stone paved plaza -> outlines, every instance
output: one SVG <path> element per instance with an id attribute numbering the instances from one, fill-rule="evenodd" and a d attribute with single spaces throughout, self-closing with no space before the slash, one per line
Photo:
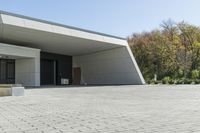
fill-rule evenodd
<path id="1" fill-rule="evenodd" d="M 174 132 L 185 133 L 200 132 L 200 86 L 196 85 L 190 86 L 188 85 L 184 86 L 115 86 L 83 87 L 50 88 L 36 89 L 30 89 L 25 91 L 25 96 L 19 97 L 0 97 L 0 133 L 138 133 L 169 133 Z"/>

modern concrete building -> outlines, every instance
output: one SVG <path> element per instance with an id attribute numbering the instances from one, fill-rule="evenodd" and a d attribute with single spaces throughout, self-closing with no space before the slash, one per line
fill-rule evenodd
<path id="1" fill-rule="evenodd" d="M 76 84 L 74 85 L 83 84 L 93 85 L 126 84 L 144 84 L 145 82 L 128 45 L 126 39 L 109 35 L 86 30 L 46 21 L 24 16 L 6 12 L 0 10 L 0 83 L 11 83 L 22 84 L 26 86 L 54 85 L 67 84 Z"/>

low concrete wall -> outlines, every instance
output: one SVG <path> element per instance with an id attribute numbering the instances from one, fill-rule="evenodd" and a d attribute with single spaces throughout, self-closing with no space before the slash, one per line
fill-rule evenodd
<path id="1" fill-rule="evenodd" d="M 11 96 L 12 94 L 12 90 L 11 86 L 0 86 L 0 97 L 3 96 Z"/>
<path id="2" fill-rule="evenodd" d="M 24 94 L 24 87 L 20 86 L 22 85 L 18 86 L 20 85 L 16 85 L 2 84 L 4 85 L 0 85 L 0 97 L 5 96 L 23 96 Z"/>

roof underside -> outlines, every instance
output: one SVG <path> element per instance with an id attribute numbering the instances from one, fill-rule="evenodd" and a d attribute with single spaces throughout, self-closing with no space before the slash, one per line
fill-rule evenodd
<path id="1" fill-rule="evenodd" d="M 98 33 L 86 31 L 87 30 L 80 30 L 66 27 L 61 25 L 55 24 L 45 21 L 33 19 L 26 17 L 20 17 L 16 15 L 5 13 L 0 12 L 0 42 L 12 44 L 29 47 L 38 48 L 43 51 L 62 54 L 69 55 L 79 55 L 91 53 L 116 48 L 124 46 L 128 46 L 126 40 L 120 38 Z"/>

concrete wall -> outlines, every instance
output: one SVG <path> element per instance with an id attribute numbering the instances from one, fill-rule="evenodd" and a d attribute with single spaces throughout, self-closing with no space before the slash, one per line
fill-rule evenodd
<path id="1" fill-rule="evenodd" d="M 40 59 L 36 58 L 31 58 L 27 59 L 16 59 L 15 63 L 16 63 L 15 70 L 15 74 L 16 80 L 14 81 L 18 84 L 21 84 L 25 86 L 40 86 Z"/>
<path id="2" fill-rule="evenodd" d="M 12 45 L 11 45 L 0 43 L 0 54 L 1 56 L 5 56 L 9 59 L 15 59 L 16 62 L 15 67 L 15 82 L 21 84 L 22 84 L 25 86 L 40 86 L 40 50 L 38 49 L 29 48 Z"/>
<path id="3" fill-rule="evenodd" d="M 86 83 L 87 84 L 144 84 L 145 82 L 140 71 L 136 62 L 128 46 L 124 47 L 122 47 L 109 50 L 81 56 L 74 56 L 73 59 L 73 67 L 81 67 L 81 80 L 82 84 Z"/>

